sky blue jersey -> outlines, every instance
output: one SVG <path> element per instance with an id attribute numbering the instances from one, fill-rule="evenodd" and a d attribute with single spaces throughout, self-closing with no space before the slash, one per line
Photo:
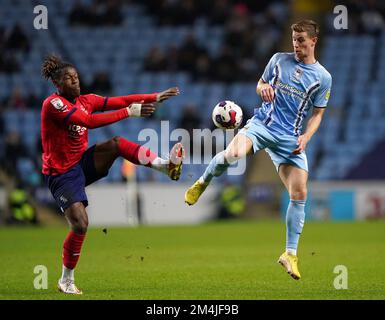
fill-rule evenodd
<path id="1" fill-rule="evenodd" d="M 270 60 L 262 76 L 263 81 L 272 85 L 275 91 L 275 100 L 271 103 L 263 102 L 261 107 L 255 109 L 255 116 L 272 130 L 281 134 L 286 134 L 295 136 L 299 136 L 302 131 L 302 124 L 311 106 L 325 108 L 328 102 L 330 94 L 332 82 L 332 78 L 330 74 L 318 61 L 313 64 L 305 64 L 297 60 L 294 53 L 276 53 Z"/>

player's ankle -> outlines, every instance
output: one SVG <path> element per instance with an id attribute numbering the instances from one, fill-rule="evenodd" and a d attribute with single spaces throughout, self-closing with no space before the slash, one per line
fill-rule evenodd
<path id="1" fill-rule="evenodd" d="M 198 179 L 198 182 L 201 184 L 207 185 L 211 182 L 205 180 L 202 176 Z"/>
<path id="2" fill-rule="evenodd" d="M 290 255 L 295 256 L 297 255 L 297 250 L 295 249 L 287 248 L 286 251 L 286 253 Z"/>
<path id="3" fill-rule="evenodd" d="M 60 278 L 59 282 L 61 283 L 59 284 L 64 284 L 68 282 L 69 281 L 73 282 L 74 284 L 74 279 L 72 278 L 67 278 L 65 277 L 63 278 L 64 277 Z"/>
<path id="4" fill-rule="evenodd" d="M 160 172 L 167 174 L 168 172 L 169 163 L 170 163 L 169 159 L 165 159 L 158 157 L 152 161 L 150 165 L 151 168 Z"/>
<path id="5" fill-rule="evenodd" d="M 74 269 L 70 269 L 66 267 L 63 264 L 62 269 L 62 275 L 60 281 L 62 283 L 66 282 L 68 280 L 74 280 Z"/>

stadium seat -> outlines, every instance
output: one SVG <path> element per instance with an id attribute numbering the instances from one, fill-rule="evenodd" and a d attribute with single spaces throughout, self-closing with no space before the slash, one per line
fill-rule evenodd
<path id="1" fill-rule="evenodd" d="M 57 0 L 49 9 L 54 19 L 50 19 L 51 28 L 46 32 L 33 32 L 29 18 L 34 9 L 31 2 L 3 0 L 0 15 L 1 25 L 8 27 L 19 21 L 33 41 L 30 54 L 20 56 L 24 62 L 22 72 L 16 73 L 10 76 L 0 75 L 0 100 L 4 98 L 17 87 L 24 88 L 27 93 L 34 93 L 40 96 L 48 95 L 56 90 L 51 84 L 43 80 L 40 74 L 40 68 L 44 54 L 53 51 L 63 51 L 69 54 L 68 59 L 76 65 L 84 83 L 90 83 L 97 71 L 110 71 L 114 95 L 122 95 L 136 92 L 143 93 L 162 90 L 174 85 L 180 87 L 181 95 L 166 102 L 159 107 L 158 117 L 169 117 L 175 126 L 180 117 L 182 108 L 187 104 L 193 103 L 198 107 L 206 126 L 211 125 L 211 112 L 214 105 L 223 98 L 232 100 L 251 112 L 254 106 L 260 104 L 260 99 L 255 93 L 255 81 L 225 85 L 218 83 L 209 84 L 192 81 L 190 75 L 184 72 L 168 72 L 154 73 L 142 71 L 144 58 L 154 44 L 165 50 L 172 45 L 180 46 L 188 33 L 193 32 L 199 43 L 205 47 L 212 56 L 216 56 L 224 41 L 224 28 L 210 25 L 205 18 L 198 19 L 193 26 L 157 26 L 154 17 L 148 14 L 142 4 L 130 2 L 123 6 L 124 23 L 120 26 L 108 27 L 89 27 L 69 26 L 67 16 L 72 7 L 66 0 Z M 333 75 L 333 87 L 328 109 L 316 139 L 308 151 L 309 162 L 313 162 L 316 154 L 321 151 L 324 155 L 314 176 L 318 179 L 340 178 L 348 164 L 342 155 L 336 156 L 340 151 L 334 150 L 329 154 L 328 149 L 338 141 L 338 148 L 350 155 L 350 163 L 356 162 L 384 136 L 385 132 L 384 120 L 385 116 L 384 106 L 385 96 L 383 85 L 385 78 L 385 32 L 377 37 L 370 35 L 325 36 L 320 60 Z M 29 111 L 5 110 L 4 115 L 5 133 L 15 130 L 21 132 L 33 152 L 35 147 L 34 140 L 40 129 L 40 111 Z M 138 138 L 138 133 L 145 128 L 151 128 L 159 132 L 160 128 L 159 118 L 153 121 L 128 120 L 103 129 L 89 130 L 90 145 L 106 139 L 112 135 L 121 135 L 134 140 Z M 119 170 L 114 168 L 108 181 L 119 181 Z M 153 177 L 145 171 L 138 170 L 141 179 L 149 179 Z M 196 174 L 204 168 L 197 165 L 191 165 L 192 172 Z M 363 148 L 349 149 L 348 145 L 355 145 L 358 140 Z M 92 4 L 94 0 L 83 0 L 83 4 Z M 376 80 L 371 81 L 374 71 Z M 168 179 L 156 177 L 163 181 Z"/>

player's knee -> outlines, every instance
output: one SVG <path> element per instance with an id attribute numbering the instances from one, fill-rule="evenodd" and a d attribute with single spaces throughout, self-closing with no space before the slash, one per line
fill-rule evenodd
<path id="1" fill-rule="evenodd" d="M 307 188 L 305 187 L 299 187 L 297 188 L 293 188 L 290 192 L 290 198 L 293 200 L 306 200 L 307 196 Z"/>
<path id="2" fill-rule="evenodd" d="M 118 154 L 119 150 L 119 142 L 120 138 L 119 136 L 115 136 L 107 142 L 108 146 L 108 149 L 112 152 Z"/>
<path id="3" fill-rule="evenodd" d="M 86 234 L 88 227 L 88 219 L 87 214 L 82 203 L 74 203 L 70 208 L 70 210 L 67 216 L 69 220 L 71 227 L 72 231 L 78 234 Z"/>
<path id="4" fill-rule="evenodd" d="M 111 141 L 112 143 L 118 145 L 119 143 L 120 137 L 118 136 L 116 136 L 112 138 Z"/>
<path id="5" fill-rule="evenodd" d="M 88 219 L 84 217 L 80 218 L 76 220 L 75 223 L 73 223 L 72 228 L 75 233 L 82 234 L 86 234 L 88 227 Z"/>
<path id="6" fill-rule="evenodd" d="M 226 160 L 228 163 L 232 163 L 239 159 L 239 154 L 238 150 L 234 149 L 229 149 L 231 150 L 226 150 L 224 156 Z"/>
<path id="7" fill-rule="evenodd" d="M 118 148 L 120 137 L 118 136 L 113 137 L 110 141 L 110 143 L 112 147 L 113 148 L 117 150 Z"/>

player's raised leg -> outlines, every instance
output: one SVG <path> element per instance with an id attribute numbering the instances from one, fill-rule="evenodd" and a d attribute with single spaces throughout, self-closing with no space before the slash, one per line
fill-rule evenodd
<path id="1" fill-rule="evenodd" d="M 237 134 L 224 151 L 220 152 L 211 160 L 202 176 L 186 191 L 185 196 L 185 201 L 188 205 L 192 205 L 196 203 L 201 195 L 205 190 L 213 178 L 213 177 L 217 177 L 224 173 L 231 164 L 249 154 L 252 149 L 253 145 L 252 140 L 243 134 Z"/>
<path id="2" fill-rule="evenodd" d="M 171 150 L 168 159 L 164 159 L 159 157 L 146 147 L 127 140 L 121 137 L 115 137 L 107 141 L 96 145 L 94 151 L 95 168 L 99 174 L 105 174 L 110 168 L 117 157 L 121 156 L 131 162 L 138 165 L 143 165 L 164 173 L 168 175 L 173 180 L 178 180 L 181 174 L 184 152 L 183 147 L 181 143 L 176 143 Z"/>
<path id="3" fill-rule="evenodd" d="M 75 286 L 74 271 L 80 256 L 82 246 L 86 235 L 88 224 L 88 217 L 84 205 L 80 202 L 76 202 L 66 209 L 64 213 L 67 220 L 70 226 L 70 230 L 63 244 L 63 252 L 62 259 L 63 263 L 62 270 L 62 275 L 58 282 L 58 287 L 59 291 L 68 294 L 82 294 L 82 291 Z"/>
<path id="4" fill-rule="evenodd" d="M 307 185 L 308 173 L 304 170 L 292 165 L 282 164 L 279 169 L 279 174 L 283 182 L 289 193 L 290 198 L 290 202 L 287 209 L 286 218 L 286 250 L 280 257 L 278 261 L 293 278 L 297 280 L 301 278 L 298 268 L 298 264 L 297 251 L 299 239 L 304 225 L 305 217 L 305 206 L 307 195 Z"/>

